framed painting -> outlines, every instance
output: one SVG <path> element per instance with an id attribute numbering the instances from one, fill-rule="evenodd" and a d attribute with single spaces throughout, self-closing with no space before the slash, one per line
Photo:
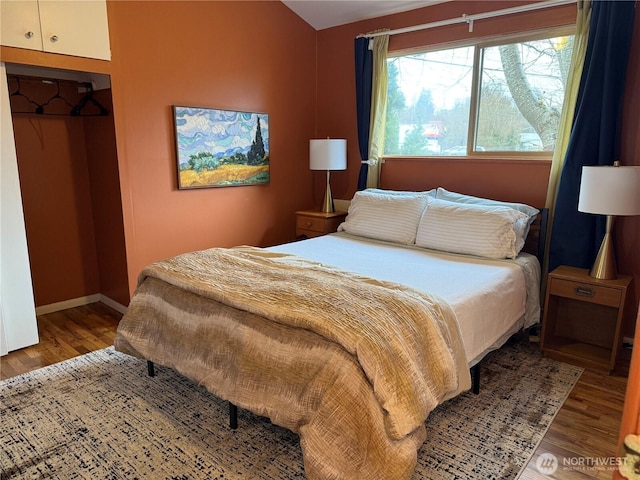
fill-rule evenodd
<path id="1" fill-rule="evenodd" d="M 173 106 L 176 140 L 176 151 L 179 189 L 185 189 L 264 184 L 270 181 L 269 158 L 269 119 L 267 114 L 180 106 Z"/>

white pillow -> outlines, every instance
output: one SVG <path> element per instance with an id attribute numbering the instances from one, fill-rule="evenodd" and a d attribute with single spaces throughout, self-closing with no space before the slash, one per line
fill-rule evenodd
<path id="1" fill-rule="evenodd" d="M 376 193 L 385 195 L 402 196 L 416 196 L 416 195 L 420 196 L 427 195 L 434 198 L 436 197 L 437 191 L 435 188 L 427 191 L 422 191 L 418 192 L 414 191 L 407 191 L 389 190 L 373 188 L 369 188 L 363 191 L 370 193 Z"/>
<path id="2" fill-rule="evenodd" d="M 423 214 L 419 224 L 416 240 L 417 246 L 438 250 L 497 259 L 502 258 L 516 258 L 524 243 L 519 239 L 517 223 L 524 221 L 528 218 L 526 214 L 505 206 L 497 206 L 457 203 L 436 199 L 429 199 L 427 207 Z"/>
<path id="3" fill-rule="evenodd" d="M 535 208 L 525 204 L 512 202 L 505 202 L 462 194 L 448 191 L 442 187 L 438 187 L 436 193 L 436 198 L 456 203 L 475 204 L 497 206 L 505 206 L 519 211 L 526 214 L 530 217 L 535 218 L 540 211 Z"/>
<path id="4" fill-rule="evenodd" d="M 365 190 L 356 193 L 351 202 L 345 221 L 338 227 L 338 231 L 343 231 L 350 234 L 404 244 L 414 244 L 419 221 L 426 206 L 428 196 L 426 192 L 406 192 L 406 195 L 390 194 L 386 192 Z"/>
<path id="5" fill-rule="evenodd" d="M 491 206 L 505 206 L 526 214 L 528 218 L 519 221 L 516 226 L 516 233 L 518 237 L 518 245 L 521 241 L 523 246 L 529 232 L 530 226 L 537 217 L 539 210 L 523 203 L 505 202 L 457 193 L 448 191 L 442 187 L 438 187 L 436 194 L 436 198 L 456 203 L 484 205 Z"/>

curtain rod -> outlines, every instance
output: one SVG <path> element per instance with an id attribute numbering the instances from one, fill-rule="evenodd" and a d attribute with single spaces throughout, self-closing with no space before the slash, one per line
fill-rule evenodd
<path id="1" fill-rule="evenodd" d="M 371 38 L 384 35 L 392 35 L 406 33 L 456 24 L 461 23 L 469 23 L 469 32 L 473 32 L 473 24 L 475 20 L 479 20 L 501 16 L 531 11 L 546 8 L 576 3 L 576 0 L 544 0 L 535 3 L 477 14 L 470 15 L 464 14 L 460 17 L 407 27 L 391 30 L 365 34 L 360 34 L 355 38 Z"/>

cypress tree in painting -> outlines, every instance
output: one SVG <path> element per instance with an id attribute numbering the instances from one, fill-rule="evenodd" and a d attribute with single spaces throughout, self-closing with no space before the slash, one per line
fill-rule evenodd
<path id="1" fill-rule="evenodd" d="M 264 144 L 261 131 L 260 123 L 260 119 L 261 118 L 257 117 L 257 125 L 255 138 L 249 151 L 247 155 L 249 165 L 257 165 L 262 163 L 265 156 L 265 151 Z"/>

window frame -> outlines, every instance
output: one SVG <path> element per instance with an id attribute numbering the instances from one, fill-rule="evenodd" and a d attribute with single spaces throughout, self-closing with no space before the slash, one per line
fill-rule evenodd
<path id="1" fill-rule="evenodd" d="M 384 154 L 383 158 L 433 159 L 440 160 L 463 160 L 469 158 L 519 160 L 551 160 L 553 156 L 553 151 L 484 151 L 475 150 L 479 109 L 479 103 L 482 69 L 482 49 L 508 44 L 525 42 L 565 36 L 574 35 L 577 27 L 573 24 L 563 26 L 533 30 L 511 34 L 449 42 L 421 47 L 415 47 L 388 52 L 387 59 L 410 55 L 467 47 L 474 47 L 474 54 L 467 139 L 466 155 L 447 156 L 443 155 L 422 155 Z"/>

